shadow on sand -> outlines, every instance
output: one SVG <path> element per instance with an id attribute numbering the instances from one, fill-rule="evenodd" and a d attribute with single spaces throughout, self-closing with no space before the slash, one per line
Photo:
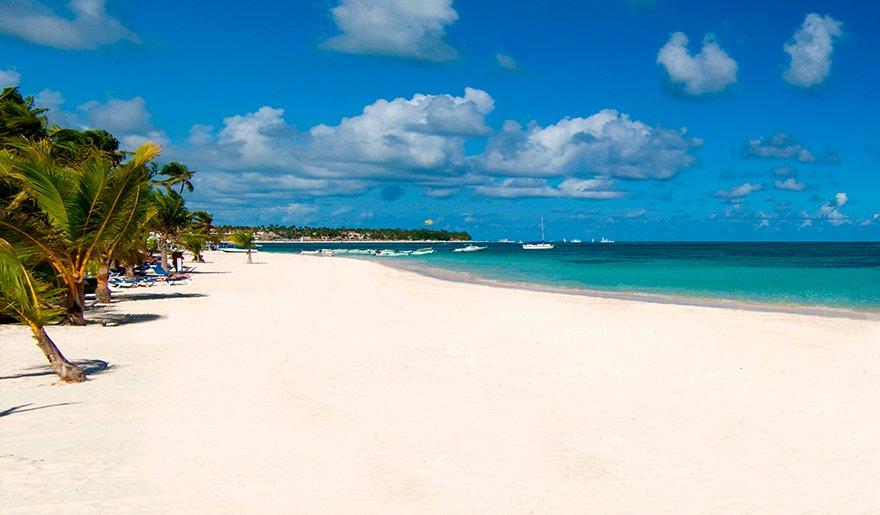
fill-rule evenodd
<path id="1" fill-rule="evenodd" d="M 206 297 L 207 295 L 200 293 L 187 293 L 157 292 L 141 293 L 139 292 L 131 294 L 119 293 L 114 292 L 113 303 L 144 300 L 158 300 L 182 298 L 193 298 Z"/>
<path id="2" fill-rule="evenodd" d="M 80 402 L 64 402 L 66 403 L 61 403 L 45 405 L 41 406 L 29 407 L 34 405 L 31 403 L 13 407 L 0 412 L 0 417 L 4 417 L 16 413 L 23 413 L 23 412 L 39 410 L 52 407 L 69 405 L 76 404 L 80 404 Z"/>
<path id="3" fill-rule="evenodd" d="M 106 313 L 88 313 L 87 322 L 88 325 L 117 326 L 151 321 L 159 319 L 163 315 L 153 314 L 128 314 Z"/>
<path id="4" fill-rule="evenodd" d="M 92 359 L 87 359 L 83 360 L 76 360 L 72 362 L 83 369 L 87 376 L 99 374 L 113 368 L 108 362 L 102 360 Z M 47 376 L 56 375 L 47 365 L 28 369 L 22 373 L 5 376 L 0 376 L 0 380 L 15 379 L 19 378 Z"/>

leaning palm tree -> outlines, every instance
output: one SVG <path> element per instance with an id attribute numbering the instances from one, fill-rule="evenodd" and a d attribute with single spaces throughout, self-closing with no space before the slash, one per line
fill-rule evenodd
<path id="1" fill-rule="evenodd" d="M 154 211 L 151 223 L 152 230 L 160 237 L 160 244 L 162 267 L 169 269 L 168 258 L 169 243 L 177 240 L 190 223 L 191 214 L 186 207 L 183 197 L 172 189 L 166 192 L 156 191 L 153 196 L 154 200 Z"/>
<path id="2" fill-rule="evenodd" d="M 17 192 L 12 201 L 0 207 L 0 236 L 18 248 L 29 248 L 40 253 L 45 261 L 51 266 L 66 289 L 67 323 L 84 326 L 84 279 L 91 264 L 99 258 L 103 250 L 115 248 L 126 236 L 131 225 L 137 223 L 139 204 L 134 199 L 144 193 L 144 177 L 149 177 L 148 164 L 162 149 L 154 143 L 147 143 L 138 148 L 126 163 L 118 166 L 99 153 L 74 166 L 60 163 L 52 157 L 51 141 L 16 143 L 16 152 L 0 151 L 0 183 L 11 185 Z"/>
<path id="3" fill-rule="evenodd" d="M 230 236 L 231 241 L 238 247 L 247 250 L 247 263 L 252 264 L 252 251 L 256 246 L 253 232 L 245 230 L 234 233 Z"/>
<path id="4" fill-rule="evenodd" d="M 30 328 L 39 348 L 43 351 L 52 370 L 65 382 L 84 382 L 86 378 L 83 369 L 67 360 L 46 332 L 45 325 L 55 321 L 63 315 L 64 310 L 56 306 L 59 289 L 53 288 L 30 269 L 26 263 L 34 257 L 23 255 L 16 251 L 8 241 L 0 238 L 0 313 L 13 317 Z"/>
<path id="5" fill-rule="evenodd" d="M 191 193 L 194 189 L 191 179 L 196 172 L 190 169 L 185 165 L 176 161 L 172 161 L 161 168 L 159 174 L 166 177 L 166 178 L 158 182 L 170 191 L 175 186 L 180 186 L 180 195 L 185 189 Z"/>

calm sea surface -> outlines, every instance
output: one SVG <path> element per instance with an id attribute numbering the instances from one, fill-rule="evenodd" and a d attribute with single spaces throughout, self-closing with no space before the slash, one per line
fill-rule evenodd
<path id="1" fill-rule="evenodd" d="M 404 262 L 409 267 L 438 269 L 473 274 L 486 279 L 518 282 L 555 287 L 580 288 L 613 292 L 635 292 L 759 302 L 879 310 L 880 306 L 880 243 L 651 243 L 580 244 L 558 243 L 553 250 L 525 251 L 516 243 L 479 243 L 488 247 L 485 251 L 473 253 L 452 253 L 453 249 L 467 244 L 395 244 L 387 243 L 263 244 L 262 251 L 296 253 L 302 250 L 331 249 L 412 249 L 429 246 L 435 249 L 434 255 L 391 257 L 364 257 L 385 262 Z"/>

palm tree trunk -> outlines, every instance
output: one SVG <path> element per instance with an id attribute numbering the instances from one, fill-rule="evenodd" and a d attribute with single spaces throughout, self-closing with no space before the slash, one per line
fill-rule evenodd
<path id="1" fill-rule="evenodd" d="M 247 263 L 250 264 L 252 263 L 252 256 L 251 251 L 249 248 L 247 251 Z"/>
<path id="2" fill-rule="evenodd" d="M 66 318 L 65 323 L 69 325 L 83 326 L 86 325 L 84 314 L 85 297 L 84 288 L 84 281 L 80 278 L 70 278 L 65 282 L 68 289 L 66 297 Z"/>
<path id="3" fill-rule="evenodd" d="M 109 262 L 102 261 L 99 265 L 98 269 L 97 278 L 96 298 L 98 303 L 111 303 L 111 292 L 108 285 L 109 277 L 109 269 L 110 267 Z"/>
<path id="4" fill-rule="evenodd" d="M 135 276 L 134 265 L 130 264 L 125 265 L 125 276 L 127 280 L 134 280 Z"/>
<path id="5" fill-rule="evenodd" d="M 165 270 L 169 270 L 168 255 L 168 250 L 169 244 L 167 239 L 163 237 L 162 241 L 161 252 L 161 262 L 162 266 Z"/>
<path id="6" fill-rule="evenodd" d="M 82 382 L 86 380 L 86 376 L 82 368 L 69 362 L 57 347 L 45 331 L 44 327 L 29 324 L 31 328 L 38 347 L 42 350 L 49 362 L 51 368 L 64 382 Z"/>

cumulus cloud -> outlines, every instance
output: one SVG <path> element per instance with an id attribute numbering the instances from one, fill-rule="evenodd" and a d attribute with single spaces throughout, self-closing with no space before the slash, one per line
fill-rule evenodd
<path id="1" fill-rule="evenodd" d="M 149 140 L 163 145 L 168 142 L 166 134 L 154 125 L 150 114 L 147 109 L 145 100 L 139 96 L 128 100 L 118 99 L 111 99 L 105 102 L 91 101 L 81 105 L 77 109 L 86 117 L 82 124 L 84 128 L 98 128 L 106 130 L 119 139 L 121 147 L 125 149 L 133 149 Z"/>
<path id="2" fill-rule="evenodd" d="M 359 115 L 344 118 L 336 125 L 317 125 L 306 131 L 298 131 L 285 121 L 283 110 L 266 106 L 252 113 L 227 117 L 219 131 L 215 132 L 203 125 L 191 130 L 189 160 L 228 171 L 247 169 L 264 173 L 289 173 L 304 177 L 345 179 L 400 180 L 435 187 L 448 187 L 470 181 L 466 176 L 464 142 L 470 138 L 488 135 L 491 131 L 484 118 L 494 107 L 494 99 L 483 91 L 467 87 L 463 96 L 417 94 L 408 99 L 379 100 L 365 107 Z"/>
<path id="3" fill-rule="evenodd" d="M 13 70 L 0 70 L 0 89 L 11 87 L 17 87 L 20 83 L 21 77 L 19 73 Z"/>
<path id="4" fill-rule="evenodd" d="M 794 191 L 802 191 L 806 188 L 806 184 L 797 181 L 793 178 L 789 178 L 783 181 L 779 180 L 774 181 L 774 186 L 776 189 Z"/>
<path id="5" fill-rule="evenodd" d="M 105 0 L 72 0 L 67 3 L 67 8 L 73 16 L 72 18 L 63 17 L 38 0 L 6 0 L 0 4 L 0 33 L 18 37 L 35 44 L 65 49 L 94 49 L 107 44 L 122 40 L 139 41 L 137 35 L 115 18 L 109 15 L 105 9 Z"/>
<path id="6" fill-rule="evenodd" d="M 515 59 L 511 56 L 506 54 L 501 53 L 497 53 L 495 56 L 497 62 L 500 67 L 507 69 L 512 70 L 517 68 L 517 63 Z"/>
<path id="7" fill-rule="evenodd" d="M 327 40 L 322 44 L 323 48 L 347 53 L 383 55 L 441 62 L 454 59 L 457 55 L 456 50 L 444 41 L 446 26 L 456 21 L 459 16 L 452 6 L 452 0 L 342 0 L 331 10 L 333 18 L 341 34 Z"/>
<path id="8" fill-rule="evenodd" d="M 815 13 L 809 13 L 803 23 L 795 33 L 792 41 L 785 44 L 783 49 L 790 55 L 790 63 L 783 75 L 784 79 L 791 84 L 801 87 L 811 87 L 822 83 L 828 75 L 832 62 L 831 58 L 835 39 L 839 38 L 842 34 L 842 23 L 827 15 L 823 16 Z"/>
<path id="9" fill-rule="evenodd" d="M 51 124 L 79 129 L 105 129 L 120 140 L 120 147 L 126 150 L 131 150 L 148 141 L 152 141 L 164 145 L 168 143 L 167 134 L 154 125 L 144 99 L 140 97 L 129 99 L 111 99 L 105 102 L 89 101 L 77 107 L 75 111 L 64 110 L 65 99 L 59 91 L 44 89 L 35 96 L 35 106 L 48 109 L 47 116 Z"/>
<path id="10" fill-rule="evenodd" d="M 673 130 L 649 126 L 615 110 L 606 109 L 586 118 L 566 118 L 544 128 L 533 122 L 524 129 L 514 121 L 505 122 L 502 132 L 490 139 L 479 162 L 484 171 L 498 175 L 514 175 L 534 177 L 544 177 L 585 174 L 642 179 L 664 179 L 672 176 L 679 170 L 692 164 L 694 158 L 687 152 L 703 142 L 697 138 L 686 137 L 686 129 Z"/>
<path id="11" fill-rule="evenodd" d="M 832 225 L 837 226 L 851 223 L 850 218 L 840 210 L 848 201 L 848 197 L 846 193 L 841 192 L 834 195 L 832 200 L 829 201 L 822 205 L 819 210 L 819 216 L 827 220 Z"/>
<path id="12" fill-rule="evenodd" d="M 764 186 L 760 183 L 749 183 L 747 182 L 741 185 L 733 187 L 728 190 L 720 190 L 715 192 L 715 196 L 722 199 L 734 201 L 738 199 L 741 199 L 756 191 L 760 191 Z"/>
<path id="13" fill-rule="evenodd" d="M 623 197 L 626 193 L 614 190 L 614 181 L 606 177 L 597 177 L 592 179 L 585 179 L 567 178 L 555 186 L 542 179 L 532 178 L 509 178 L 474 188 L 476 193 L 490 197 L 503 198 L 525 198 L 529 197 L 554 198 L 603 199 L 613 199 Z"/>
<path id="14" fill-rule="evenodd" d="M 464 143 L 470 138 L 488 135 L 491 131 L 484 118 L 494 107 L 494 99 L 484 91 L 467 88 L 462 96 L 417 94 L 408 99 L 379 100 L 365 107 L 359 115 L 344 118 L 336 125 L 317 125 L 305 131 L 298 131 L 285 121 L 283 110 L 266 106 L 252 113 L 227 117 L 218 131 L 204 125 L 195 126 L 190 130 L 189 144 L 180 157 L 199 167 L 220 170 L 218 181 L 224 181 L 210 194 L 219 193 L 223 188 L 241 186 L 233 177 L 249 173 L 246 188 L 254 187 L 270 192 L 274 187 L 290 196 L 345 195 L 361 193 L 384 181 L 398 181 L 427 188 L 441 196 L 451 196 L 462 185 L 483 182 L 467 170 Z M 393 191 L 385 189 L 385 198 Z"/>
<path id="15" fill-rule="evenodd" d="M 721 92 L 728 86 L 736 82 L 738 63 L 724 51 L 711 36 L 705 36 L 700 52 L 692 56 L 688 49 L 688 38 L 683 32 L 674 32 L 667 43 L 660 49 L 656 62 L 665 68 L 672 82 L 683 86 L 683 91 L 689 95 L 699 95 L 717 93 Z"/>
<path id="16" fill-rule="evenodd" d="M 820 156 L 814 151 L 800 144 L 786 132 L 779 132 L 768 138 L 764 137 L 749 139 L 743 152 L 746 157 L 770 159 L 789 159 L 807 163 L 838 164 L 839 160 L 837 154 L 831 151 L 827 151 Z"/>

